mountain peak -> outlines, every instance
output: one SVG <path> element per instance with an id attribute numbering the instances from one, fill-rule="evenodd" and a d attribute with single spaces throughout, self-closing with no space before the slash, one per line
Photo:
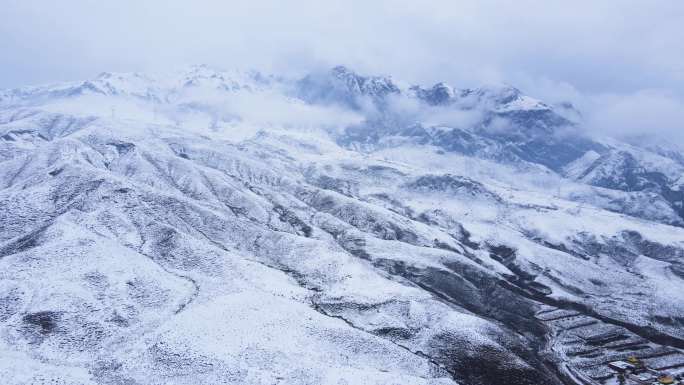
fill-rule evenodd
<path id="1" fill-rule="evenodd" d="M 431 105 L 446 105 L 453 101 L 455 96 L 455 91 L 453 87 L 444 82 L 438 82 L 429 89 L 425 89 L 419 86 L 413 86 L 409 89 L 414 92 L 417 97 L 422 100 Z"/>
<path id="2" fill-rule="evenodd" d="M 336 66 L 331 70 L 334 78 L 341 80 L 348 90 L 353 93 L 375 97 L 383 97 L 389 94 L 396 94 L 401 93 L 399 89 L 394 83 L 390 77 L 382 76 L 362 76 L 344 66 Z"/>

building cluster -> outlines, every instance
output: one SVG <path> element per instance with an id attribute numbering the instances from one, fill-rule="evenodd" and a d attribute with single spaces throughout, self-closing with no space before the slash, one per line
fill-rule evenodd
<path id="1" fill-rule="evenodd" d="M 636 357 L 630 357 L 626 360 L 610 362 L 608 366 L 617 374 L 618 384 L 623 385 L 684 385 L 684 380 L 679 376 L 674 376 L 669 373 L 652 369 L 648 367 Z"/>

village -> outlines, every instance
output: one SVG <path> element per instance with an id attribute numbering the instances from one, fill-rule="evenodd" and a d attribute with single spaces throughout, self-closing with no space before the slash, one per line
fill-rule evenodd
<path id="1" fill-rule="evenodd" d="M 641 360 L 634 356 L 630 356 L 627 360 L 614 361 L 609 363 L 608 367 L 615 372 L 615 381 L 620 385 L 679 385 L 684 384 L 681 372 L 675 375 L 666 371 L 653 369 L 644 364 Z"/>
<path id="2" fill-rule="evenodd" d="M 548 349 L 559 360 L 566 363 L 560 367 L 569 382 L 584 385 L 684 385 L 684 351 L 673 347 L 656 344 L 619 326 L 606 323 L 577 311 L 560 309 L 552 306 L 544 306 L 536 317 L 548 327 L 553 338 L 549 341 Z"/>

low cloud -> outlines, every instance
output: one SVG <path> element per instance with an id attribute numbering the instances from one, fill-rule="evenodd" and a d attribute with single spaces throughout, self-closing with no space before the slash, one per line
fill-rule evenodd
<path id="1" fill-rule="evenodd" d="M 311 105 L 285 96 L 281 93 L 272 90 L 254 91 L 242 91 L 232 92 L 227 95 L 226 91 L 201 88 L 188 90 L 169 106 L 165 106 L 164 113 L 179 124 L 201 115 L 209 119 L 209 126 L 219 126 L 223 124 L 239 124 L 244 122 L 255 127 L 272 127 L 302 129 L 323 129 L 337 131 L 350 125 L 359 123 L 365 118 L 356 112 L 336 106 Z"/>
<path id="2" fill-rule="evenodd" d="M 662 90 L 643 90 L 634 93 L 624 94 L 603 94 L 589 97 L 590 109 L 587 113 L 586 122 L 586 128 L 591 133 L 606 135 L 627 139 L 642 138 L 658 140 L 669 140 L 679 145 L 684 145 L 684 100 L 669 92 Z"/>
<path id="3" fill-rule="evenodd" d="M 405 124 L 420 123 L 425 126 L 442 126 L 462 128 L 470 128 L 482 120 L 484 111 L 476 109 L 466 110 L 457 108 L 453 106 L 431 106 L 415 98 L 397 97 L 389 97 L 388 100 L 387 110 L 396 118 L 400 120 Z"/>

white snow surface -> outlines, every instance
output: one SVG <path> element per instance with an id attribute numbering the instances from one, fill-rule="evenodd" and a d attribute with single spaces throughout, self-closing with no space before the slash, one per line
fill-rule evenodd
<path id="1" fill-rule="evenodd" d="M 585 186 L 578 175 L 599 157 L 589 152 L 565 169 L 567 180 L 541 167 L 501 164 L 411 144 L 363 154 L 337 145 L 334 135 L 363 117 L 342 107 L 307 104 L 288 93 L 286 82 L 262 74 L 217 71 L 202 65 L 174 75 L 106 74 L 87 82 L 4 91 L 0 101 L 0 378 L 7 384 L 451 384 L 459 377 L 445 346 L 456 347 L 465 355 L 494 350 L 508 367 L 526 371 L 530 364 L 517 353 L 524 338 L 493 317 L 480 315 L 467 303 L 448 300 L 416 283 L 423 276 L 438 272 L 457 276 L 473 274 L 495 283 L 517 273 L 491 256 L 487 246 L 506 245 L 516 251 L 515 265 L 550 290 L 549 298 L 580 303 L 605 316 L 637 325 L 650 325 L 669 335 L 684 338 L 678 325 L 658 324 L 652 316 L 684 317 L 683 279 L 674 272 L 684 248 L 684 228 L 610 211 L 618 198 L 640 203 L 643 196 Z M 466 178 L 478 184 L 434 191 L 410 185 L 425 176 Z M 499 111 L 546 109 L 546 104 L 520 95 Z M 587 250 L 590 244 L 629 244 L 634 256 Z M 664 250 L 648 256 L 626 239 L 634 233 Z M 644 155 L 643 159 L 670 175 L 682 172 L 675 163 Z M 657 219 L 675 216 L 656 201 L 650 215 Z M 461 227 L 480 248 L 469 246 L 461 238 Z M 401 267 L 416 272 L 413 278 L 397 273 Z"/>

